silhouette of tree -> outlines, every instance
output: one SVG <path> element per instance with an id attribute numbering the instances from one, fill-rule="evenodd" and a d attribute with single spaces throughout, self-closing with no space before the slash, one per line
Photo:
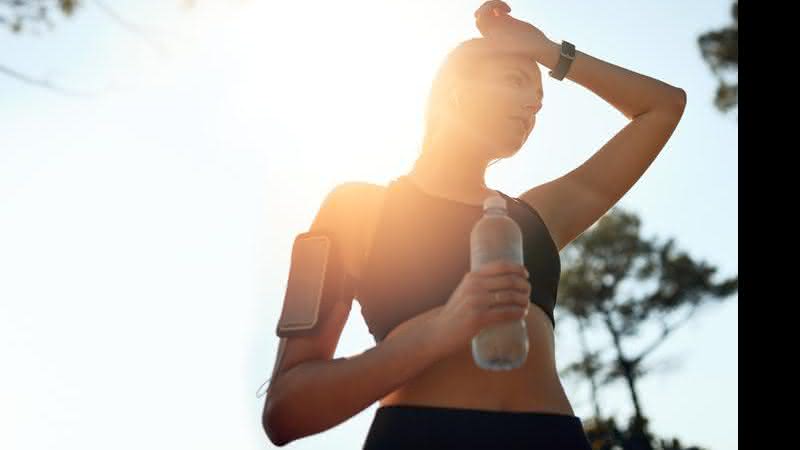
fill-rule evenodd
<path id="1" fill-rule="evenodd" d="M 649 431 L 645 430 L 645 447 L 642 447 L 642 438 L 632 433 L 633 427 L 629 425 L 627 430 L 618 426 L 613 418 L 604 419 L 592 418 L 584 422 L 584 428 L 593 450 L 634 450 L 644 448 L 655 450 L 707 450 L 701 447 L 695 446 L 685 447 L 678 438 L 666 439 L 655 438 Z"/>
<path id="2" fill-rule="evenodd" d="M 698 43 L 703 57 L 719 80 L 719 84 L 714 102 L 716 107 L 721 111 L 725 112 L 738 106 L 738 0 L 733 3 L 731 11 L 733 19 L 733 23 L 727 27 L 705 33 L 698 38 Z M 730 82 L 726 81 L 726 76 L 737 79 Z"/>
<path id="3" fill-rule="evenodd" d="M 585 319 L 577 316 L 575 319 L 578 325 L 578 336 L 581 349 L 581 358 L 571 363 L 561 371 L 562 376 L 577 376 L 587 379 L 590 385 L 590 394 L 594 412 L 594 417 L 598 418 L 603 417 L 600 406 L 598 377 L 603 367 L 601 363 L 601 351 L 591 349 L 587 339 L 587 327 Z"/>
<path id="4" fill-rule="evenodd" d="M 159 54 L 163 57 L 169 54 L 168 48 L 156 32 L 148 27 L 129 21 L 121 15 L 108 3 L 103 0 L 0 0 L 0 29 L 4 26 L 13 34 L 22 34 L 29 33 L 37 36 L 45 27 L 50 32 L 54 27 L 53 16 L 73 17 L 78 9 L 84 9 L 90 5 L 107 18 L 126 31 L 137 36 Z M 90 92 L 64 87 L 45 79 L 27 74 L 6 65 L 0 60 L 0 75 L 4 75 L 25 83 L 45 88 L 61 94 L 73 96 L 92 96 L 98 93 Z M 195 0 L 181 0 L 181 5 L 187 10 L 193 8 L 196 4 Z"/>
<path id="5" fill-rule="evenodd" d="M 627 429 L 622 434 L 628 446 L 623 448 L 653 450 L 656 440 L 647 430 L 647 422 L 636 382 L 656 368 L 645 364 L 655 351 L 678 329 L 692 319 L 700 308 L 708 304 L 725 300 L 738 291 L 738 275 L 718 282 L 711 279 L 718 268 L 693 259 L 686 253 L 676 249 L 674 239 L 661 243 L 653 239 L 644 239 L 639 235 L 640 221 L 636 215 L 615 208 L 566 248 L 562 256 L 563 266 L 557 306 L 578 322 L 581 336 L 592 328 L 601 330 L 609 336 L 611 343 L 601 348 L 589 348 L 586 338 L 581 337 L 582 353 L 580 360 L 569 365 L 561 373 L 565 375 L 578 375 L 586 378 L 591 384 L 600 434 L 614 437 L 617 429 L 602 421 L 597 400 L 597 389 L 617 381 L 623 381 L 629 391 L 634 413 Z M 642 335 L 650 336 L 656 334 L 642 346 Z M 636 351 L 631 344 L 635 341 L 640 344 Z"/>
<path id="6" fill-rule="evenodd" d="M 71 16 L 79 5 L 79 0 L 0 0 L 0 26 L 6 26 L 12 33 L 29 32 L 37 34 L 43 25 L 49 29 L 53 29 L 52 15 L 59 14 L 66 16 Z"/>

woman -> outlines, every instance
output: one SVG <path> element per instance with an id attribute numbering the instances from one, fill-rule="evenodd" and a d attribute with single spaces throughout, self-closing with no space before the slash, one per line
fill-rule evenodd
<path id="1" fill-rule="evenodd" d="M 353 294 L 330 308 L 316 336 L 282 339 L 264 414 L 264 428 L 277 445 L 326 430 L 350 418 L 378 400 L 380 404 L 364 444 L 365 449 L 422 448 L 589 449 L 580 420 L 576 417 L 560 382 L 555 363 L 553 310 L 560 271 L 559 251 L 607 212 L 646 170 L 668 140 L 682 116 L 686 95 L 681 89 L 575 51 L 574 59 L 563 56 L 569 49 L 548 39 L 537 27 L 510 16 L 509 5 L 497 0 L 484 3 L 474 14 L 482 37 L 464 42 L 449 54 L 433 83 L 426 116 L 427 126 L 420 156 L 411 171 L 385 187 L 367 183 L 345 183 L 332 190 L 321 207 L 310 230 L 331 230 L 342 247 L 350 285 L 377 345 L 354 357 L 331 359 L 351 308 Z M 515 198 L 486 187 L 483 176 L 490 161 L 513 156 L 528 139 L 543 101 L 542 75 L 536 63 L 549 67 L 554 78 L 567 78 L 599 95 L 631 121 L 582 165 L 562 177 L 530 189 Z M 500 194 L 507 200 L 509 215 L 519 223 L 523 233 L 525 264 L 492 263 L 472 272 L 469 266 L 469 231 L 481 214 L 485 197 Z M 531 347 L 523 367 L 505 372 L 485 371 L 474 365 L 470 339 L 487 325 L 525 318 Z"/>

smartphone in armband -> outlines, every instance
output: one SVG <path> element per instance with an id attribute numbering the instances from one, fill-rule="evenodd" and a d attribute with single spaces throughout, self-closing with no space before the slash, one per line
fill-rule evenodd
<path id="1" fill-rule="evenodd" d="M 281 337 L 313 335 L 319 331 L 319 325 L 335 302 L 352 300 L 351 284 L 346 274 L 340 249 L 332 233 L 322 229 L 298 234 L 293 243 L 290 267 L 282 310 L 276 329 L 276 334 Z"/>

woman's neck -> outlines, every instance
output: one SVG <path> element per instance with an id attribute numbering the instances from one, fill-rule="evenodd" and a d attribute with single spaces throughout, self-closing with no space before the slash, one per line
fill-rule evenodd
<path id="1" fill-rule="evenodd" d="M 474 157 L 474 153 L 452 147 L 440 146 L 425 148 L 409 174 L 410 177 L 431 192 L 455 199 L 482 199 L 495 192 L 486 186 L 485 181 L 486 162 Z"/>

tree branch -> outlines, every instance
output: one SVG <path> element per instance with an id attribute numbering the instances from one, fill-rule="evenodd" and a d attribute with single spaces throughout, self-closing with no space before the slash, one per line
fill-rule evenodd
<path id="1" fill-rule="evenodd" d="M 667 336 L 687 323 L 695 313 L 699 306 L 698 304 L 693 304 L 686 316 L 672 324 L 666 324 L 666 322 L 662 322 L 662 331 L 661 336 L 654 341 L 650 346 L 639 354 L 633 361 L 637 365 L 647 356 L 660 346 L 665 341 Z"/>
<path id="2" fill-rule="evenodd" d="M 2 65 L 0 65 L 0 74 L 2 74 L 26 83 L 51 90 L 59 93 L 65 95 L 77 97 L 90 97 L 96 95 L 92 93 L 65 88 L 55 85 L 48 80 L 38 79 L 28 75 L 24 74 Z"/>
<path id="3" fill-rule="evenodd" d="M 93 2 L 102 12 L 108 16 L 119 25 L 130 33 L 135 34 L 143 39 L 162 56 L 167 56 L 169 53 L 163 43 L 149 34 L 141 25 L 135 24 L 125 19 L 101 0 L 93 0 Z"/>

